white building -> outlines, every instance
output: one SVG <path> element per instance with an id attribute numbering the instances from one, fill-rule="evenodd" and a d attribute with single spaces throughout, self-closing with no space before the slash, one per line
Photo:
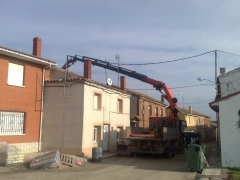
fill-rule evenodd
<path id="1" fill-rule="evenodd" d="M 221 74 L 218 78 L 220 84 L 220 88 L 218 88 L 218 92 L 220 96 L 213 102 L 210 103 L 210 107 L 219 113 L 220 136 L 221 144 L 221 149 L 222 167 L 240 167 L 240 158 L 239 154 L 240 144 L 240 130 L 237 125 L 240 119 L 240 68 L 235 69 L 230 72 Z"/>
<path id="2" fill-rule="evenodd" d="M 92 147 L 102 147 L 102 151 L 116 152 L 117 139 L 118 140 L 124 139 L 126 127 L 130 127 L 130 93 L 126 92 L 126 79 L 121 77 L 121 79 L 125 85 L 121 89 L 99 83 L 91 80 L 91 61 L 86 61 L 84 65 L 85 72 L 83 78 L 74 74 L 68 76 L 66 84 L 64 80 L 64 73 L 59 69 L 54 70 L 51 75 L 52 79 L 45 82 L 44 107 L 44 113 L 42 137 L 42 151 L 54 150 L 58 149 L 61 153 L 78 155 L 84 157 L 92 157 Z"/>

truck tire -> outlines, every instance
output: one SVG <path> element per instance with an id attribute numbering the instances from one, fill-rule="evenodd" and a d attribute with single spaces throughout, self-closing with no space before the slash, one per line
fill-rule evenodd
<path id="1" fill-rule="evenodd" d="M 172 153 L 168 152 L 164 152 L 164 157 L 168 159 L 170 159 L 172 157 Z"/>

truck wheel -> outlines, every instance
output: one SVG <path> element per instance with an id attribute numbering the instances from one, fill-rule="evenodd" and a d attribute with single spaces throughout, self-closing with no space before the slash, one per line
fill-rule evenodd
<path id="1" fill-rule="evenodd" d="M 136 153 L 136 157 L 141 157 L 141 153 Z"/>
<path id="2" fill-rule="evenodd" d="M 172 153 L 168 152 L 164 152 L 164 157 L 168 158 L 169 160 L 172 156 Z"/>

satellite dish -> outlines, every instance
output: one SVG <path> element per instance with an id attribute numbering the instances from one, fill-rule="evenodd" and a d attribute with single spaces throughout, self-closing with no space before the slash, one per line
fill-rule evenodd
<path id="1" fill-rule="evenodd" d="M 112 85 L 112 81 L 109 77 L 107 80 L 107 85 L 111 86 Z"/>

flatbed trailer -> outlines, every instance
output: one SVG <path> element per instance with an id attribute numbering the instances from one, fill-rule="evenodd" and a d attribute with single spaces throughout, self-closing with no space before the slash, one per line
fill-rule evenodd
<path id="1" fill-rule="evenodd" d="M 129 143 L 127 149 L 131 156 L 135 156 L 133 155 L 139 156 L 149 154 L 153 155 L 156 154 L 164 154 L 169 158 L 173 156 L 177 153 L 183 153 L 185 149 L 185 146 L 184 137 L 181 132 L 182 126 L 185 126 L 184 121 L 181 120 L 177 118 L 155 117 L 150 117 L 149 121 L 150 123 L 149 129 L 149 133 L 147 134 L 131 134 L 125 139 L 127 139 Z"/>

